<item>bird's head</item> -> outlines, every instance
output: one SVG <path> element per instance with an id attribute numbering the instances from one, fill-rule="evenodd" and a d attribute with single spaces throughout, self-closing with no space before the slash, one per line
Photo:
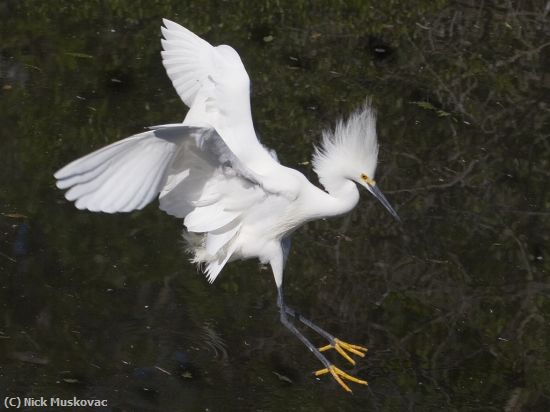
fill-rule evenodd
<path id="1" fill-rule="evenodd" d="M 378 187 L 374 179 L 377 164 L 378 152 L 378 147 L 376 131 L 376 114 L 371 105 L 370 100 L 366 100 L 362 108 L 351 114 L 347 120 L 338 122 L 334 130 L 323 131 L 323 138 L 320 147 L 317 147 L 313 157 L 313 168 L 318 175 L 321 183 L 329 192 L 337 191 L 343 179 L 351 180 L 368 190 L 373 196 L 381 202 L 384 206 L 396 219 L 400 220 L 396 212 Z"/>
<path id="2" fill-rule="evenodd" d="M 387 199 L 381 191 L 376 184 L 375 180 L 369 177 L 366 173 L 362 173 L 359 180 L 356 180 L 359 184 L 367 189 L 390 213 L 394 218 L 400 221 L 400 219 L 397 213 L 391 205 Z"/>

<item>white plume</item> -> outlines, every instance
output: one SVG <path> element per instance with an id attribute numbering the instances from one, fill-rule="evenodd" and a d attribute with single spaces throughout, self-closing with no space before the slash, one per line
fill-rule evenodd
<path id="1" fill-rule="evenodd" d="M 371 100 L 367 99 L 362 107 L 351 115 L 346 121 L 340 120 L 333 131 L 329 130 L 323 131 L 321 145 L 315 149 L 312 161 L 313 167 L 318 176 L 321 183 L 327 190 L 336 189 L 342 178 L 358 180 L 363 172 L 373 179 L 376 168 L 378 153 L 378 147 L 376 131 L 376 114 L 371 105 Z"/>

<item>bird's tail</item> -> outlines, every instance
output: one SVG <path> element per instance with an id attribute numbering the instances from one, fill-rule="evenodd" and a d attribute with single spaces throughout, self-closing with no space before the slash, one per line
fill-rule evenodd
<path id="1" fill-rule="evenodd" d="M 194 257 L 190 260 L 196 264 L 205 274 L 209 282 L 213 283 L 225 265 L 230 259 L 237 248 L 238 242 L 238 236 L 241 224 L 230 224 L 211 232 L 205 233 L 195 233 L 184 230 L 183 237 L 187 245 L 186 249 Z"/>

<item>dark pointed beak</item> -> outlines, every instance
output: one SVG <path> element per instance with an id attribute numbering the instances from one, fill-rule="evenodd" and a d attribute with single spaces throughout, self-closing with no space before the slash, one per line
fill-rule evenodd
<path id="1" fill-rule="evenodd" d="M 380 190 L 377 185 L 369 185 L 368 187 L 376 199 L 380 201 L 382 204 L 390 213 L 397 221 L 401 222 L 401 220 L 397 213 L 390 204 L 389 202 L 384 195 Z"/>

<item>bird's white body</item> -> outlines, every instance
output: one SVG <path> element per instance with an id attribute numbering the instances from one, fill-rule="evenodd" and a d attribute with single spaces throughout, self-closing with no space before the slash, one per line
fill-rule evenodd
<path id="1" fill-rule="evenodd" d="M 334 216 L 348 212 L 356 205 L 359 199 L 359 193 L 355 184 L 347 185 L 341 193 L 329 194 L 312 185 L 302 174 L 296 176 L 304 187 L 296 198 L 291 200 L 286 197 L 274 195 L 266 197 L 263 201 L 252 206 L 243 218 L 239 235 L 236 239 L 236 248 L 233 255 L 234 259 L 245 259 L 257 257 L 263 263 L 274 263 L 274 258 L 278 259 L 281 252 L 281 240 L 291 235 L 293 231 L 309 221 L 324 217 Z M 277 271 L 275 275 L 277 284 L 281 285 L 282 279 Z"/>
<path id="2" fill-rule="evenodd" d="M 56 173 L 58 187 L 68 190 L 65 196 L 79 208 L 110 213 L 141 209 L 158 195 L 161 209 L 184 220 L 187 238 L 196 263 L 203 265 L 209 281 L 214 281 L 228 260 L 256 258 L 272 266 L 276 282 L 280 287 L 291 233 L 307 221 L 346 213 L 356 205 L 359 198 L 357 183 L 373 192 L 378 146 L 376 140 L 375 117 L 368 103 L 345 122 L 340 122 L 334 132 L 325 132 L 322 144 L 314 154 L 313 165 L 326 191 L 310 183 L 302 173 L 279 164 L 274 152 L 264 147 L 257 139 L 251 117 L 249 77 L 237 52 L 226 45 L 214 47 L 178 24 L 164 19 L 162 61 L 179 95 L 190 109 L 182 124 L 159 125 L 150 130 L 115 143 L 71 163 Z"/>

